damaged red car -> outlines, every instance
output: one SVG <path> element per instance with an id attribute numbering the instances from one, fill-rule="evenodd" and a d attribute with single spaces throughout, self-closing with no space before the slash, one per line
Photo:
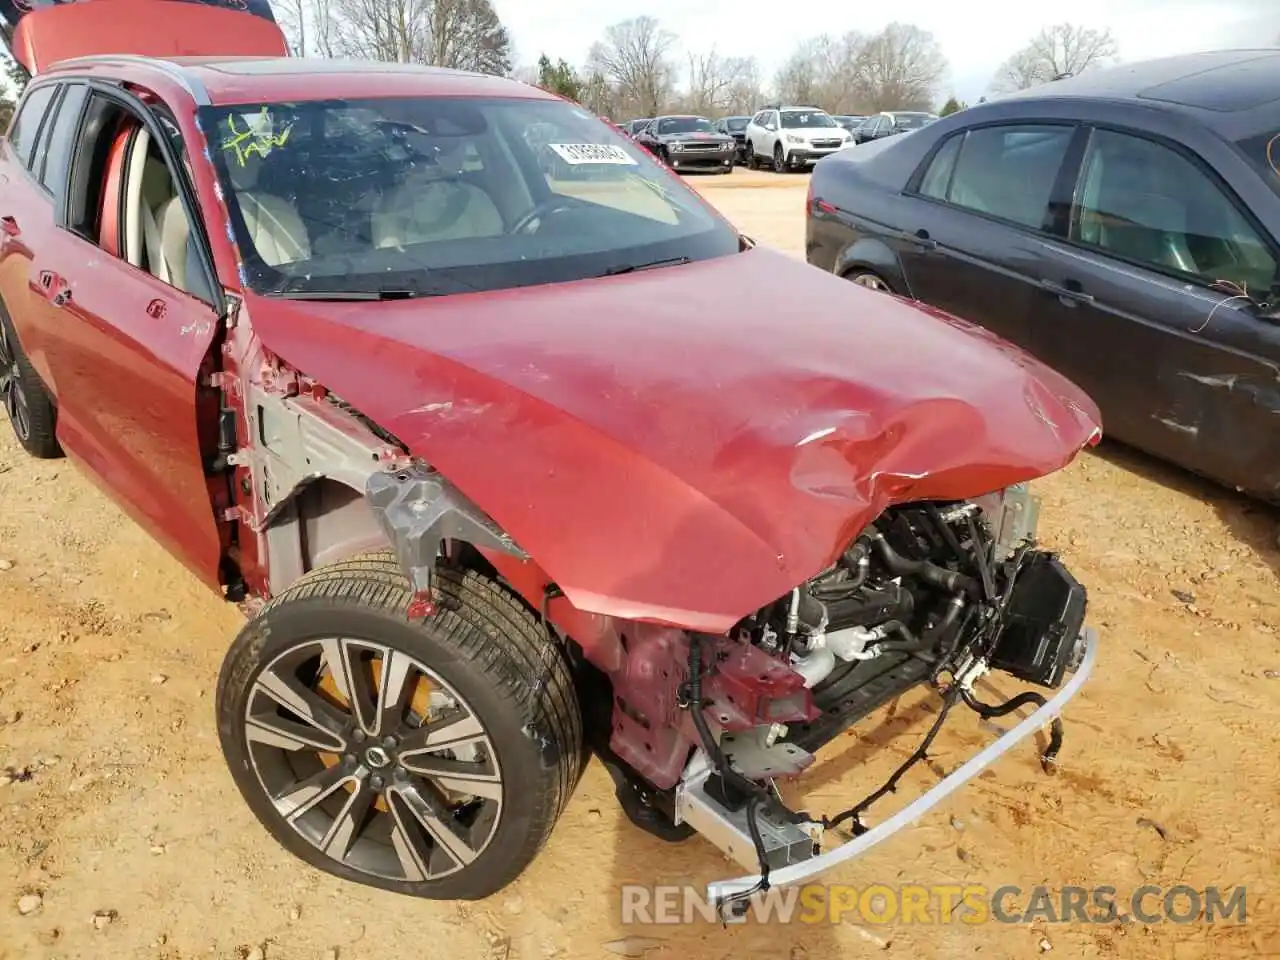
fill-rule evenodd
<path id="1" fill-rule="evenodd" d="M 18 18 L 13 47 L 34 74 L 0 150 L 0 384 L 18 440 L 35 457 L 69 456 L 198 577 L 249 615 L 226 657 L 215 697 L 219 738 L 236 784 L 268 832 L 305 862 L 352 881 L 428 898 L 482 898 L 515 879 L 539 851 L 593 753 L 613 775 L 622 809 L 640 827 L 675 843 L 697 832 L 741 865 L 710 894 L 730 906 L 767 886 L 802 882 L 894 834 L 1040 727 L 1054 724 L 1046 764 L 1060 744 L 1059 713 L 1092 669 L 1097 645 L 1085 624 L 1086 590 L 1035 539 L 1036 502 L 1025 483 L 1062 468 L 1100 434 L 1097 409 L 1074 385 L 1005 343 L 945 314 L 864 290 L 748 240 L 628 138 L 576 105 L 512 80 L 423 67 L 292 60 L 267 10 L 154 0 L 96 0 L 40 7 Z M 819 750 L 886 701 L 922 684 L 937 690 L 939 726 L 953 709 L 1023 717 L 922 796 L 874 824 L 867 811 L 897 780 L 827 813 L 786 808 L 775 784 L 803 775 Z M 981 700 L 973 681 L 991 670 L 1026 683 L 1027 691 L 1002 704 Z"/>

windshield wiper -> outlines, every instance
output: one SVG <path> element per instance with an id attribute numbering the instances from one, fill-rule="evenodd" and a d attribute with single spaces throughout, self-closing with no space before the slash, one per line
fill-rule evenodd
<path id="1" fill-rule="evenodd" d="M 692 259 L 686 256 L 655 260 L 647 263 L 622 265 L 611 268 L 603 272 L 600 276 L 613 276 L 662 267 L 691 263 Z"/>
<path id="2" fill-rule="evenodd" d="M 379 290 L 358 290 L 346 291 L 310 290 L 294 291 L 278 294 L 282 299 L 333 301 L 373 301 L 411 299 L 419 295 L 416 291 L 405 289 L 381 289 Z"/>

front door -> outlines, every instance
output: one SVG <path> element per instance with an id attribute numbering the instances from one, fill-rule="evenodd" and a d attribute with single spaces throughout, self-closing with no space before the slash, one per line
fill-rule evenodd
<path id="1" fill-rule="evenodd" d="M 94 93 L 83 129 L 110 140 L 110 149 L 97 150 L 98 143 L 81 142 L 73 153 L 75 166 L 98 164 L 70 182 L 110 184 L 111 188 L 90 191 L 101 199 L 82 223 L 70 222 L 78 203 L 69 202 L 63 224 L 43 239 L 30 264 L 32 286 L 43 292 L 33 334 L 57 387 L 58 435 L 65 450 L 142 525 L 205 581 L 216 586 L 222 548 L 204 471 L 204 460 L 215 442 L 212 423 L 198 423 L 197 382 L 220 325 L 212 304 L 186 290 L 198 289 L 208 298 L 208 283 L 189 275 L 188 249 L 171 243 L 190 210 L 174 192 L 179 180 L 139 115 L 112 97 Z"/>
<path id="2" fill-rule="evenodd" d="M 1280 396 L 1275 384 L 1280 355 L 1280 325 L 1261 318 L 1245 292 L 1264 296 L 1276 275 L 1275 247 L 1248 218 L 1227 187 L 1187 154 L 1136 134 L 1095 129 L 1084 156 L 1069 242 L 1046 242 L 1045 287 L 1032 314 L 1034 351 L 1088 392 L 1102 409 L 1104 432 L 1138 448 L 1246 490 L 1274 493 L 1280 486 L 1274 451 Z"/>

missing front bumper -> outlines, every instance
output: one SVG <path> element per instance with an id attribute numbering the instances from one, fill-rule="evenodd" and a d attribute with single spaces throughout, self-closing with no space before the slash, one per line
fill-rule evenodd
<path id="1" fill-rule="evenodd" d="M 1056 718 L 1089 678 L 1097 659 L 1097 632 L 1087 627 L 1082 634 L 1082 658 L 1078 669 L 1052 698 L 979 752 L 921 796 L 877 826 L 826 853 L 804 857 L 803 839 L 814 837 L 811 825 L 770 824 L 770 860 L 769 887 L 796 886 L 855 858 L 916 821 L 1014 747 Z M 754 847 L 739 829 L 746 829 L 705 794 L 706 768 L 694 766 L 677 796 L 677 815 L 742 864 L 755 864 Z M 757 888 L 761 877 L 753 875 L 713 882 L 707 886 L 707 901 L 718 904 Z"/>

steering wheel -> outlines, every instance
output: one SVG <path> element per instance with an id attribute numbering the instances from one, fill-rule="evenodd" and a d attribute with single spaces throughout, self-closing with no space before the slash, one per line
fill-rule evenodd
<path id="1" fill-rule="evenodd" d="M 537 203 L 518 220 L 509 230 L 508 234 L 517 234 L 527 232 L 530 225 L 544 217 L 574 209 L 574 205 L 570 199 L 559 195 L 554 195 Z"/>

